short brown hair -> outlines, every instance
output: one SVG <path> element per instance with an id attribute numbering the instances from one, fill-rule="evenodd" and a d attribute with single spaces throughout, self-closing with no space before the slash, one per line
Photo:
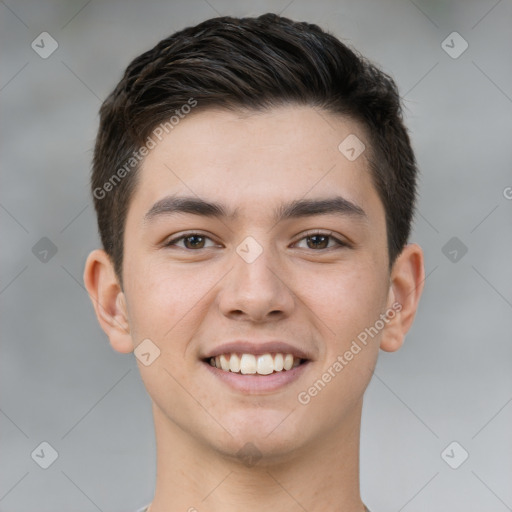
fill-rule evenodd
<path id="1" fill-rule="evenodd" d="M 407 130 L 403 124 L 400 95 L 393 79 L 339 40 L 316 25 L 292 20 L 269 13 L 255 18 L 217 17 L 174 33 L 132 61 L 120 81 L 101 106 L 99 129 L 95 145 L 91 183 L 102 244 L 112 261 L 118 278 L 122 282 L 123 242 L 127 212 L 135 188 L 141 159 L 138 150 L 144 146 L 155 127 L 175 116 L 193 99 L 196 103 L 195 110 L 213 107 L 235 110 L 239 109 L 262 110 L 285 104 L 307 105 L 351 118 L 361 123 L 369 138 L 371 151 L 370 168 L 373 182 L 385 209 L 390 267 L 406 243 L 410 232 L 416 196 L 417 167 Z"/>

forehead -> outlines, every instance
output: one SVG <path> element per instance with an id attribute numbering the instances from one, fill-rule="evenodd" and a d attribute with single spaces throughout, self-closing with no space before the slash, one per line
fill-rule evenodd
<path id="1" fill-rule="evenodd" d="M 370 209 L 379 207 L 375 202 L 380 203 L 372 183 L 367 158 L 367 148 L 354 160 L 354 151 L 359 152 L 364 145 L 368 148 L 365 132 L 358 122 L 309 107 L 285 106 L 262 112 L 236 112 L 221 110 L 208 110 L 195 112 L 187 116 L 161 137 L 145 158 L 141 166 L 139 180 L 133 200 L 136 208 L 149 207 L 167 195 L 195 196 L 230 205 L 239 215 L 249 217 L 256 211 L 261 215 L 262 205 L 279 205 L 279 198 L 294 200 L 309 197 L 326 197 L 340 194 L 351 202 Z"/>

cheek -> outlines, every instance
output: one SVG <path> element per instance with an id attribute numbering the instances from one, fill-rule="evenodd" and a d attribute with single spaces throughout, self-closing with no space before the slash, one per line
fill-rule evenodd
<path id="1" fill-rule="evenodd" d="M 348 412 L 358 405 L 370 381 L 377 360 L 380 334 L 364 339 L 365 329 L 373 326 L 385 308 L 387 295 L 386 276 L 375 267 L 369 266 L 360 266 L 359 270 L 342 271 L 338 269 L 322 282 L 323 286 L 317 288 L 314 294 L 315 312 L 321 320 L 318 324 L 325 345 L 325 352 L 320 359 L 317 371 L 307 384 L 299 398 L 299 402 L 304 406 L 305 422 L 311 421 L 311 429 L 316 428 L 314 418 L 322 417 L 325 429 L 334 428 Z M 332 404 L 339 404 L 338 408 L 333 409 Z M 329 417 L 325 418 L 325 411 L 329 411 Z"/>
<path id="2" fill-rule="evenodd" d="M 164 348 L 173 340 L 188 339 L 193 336 L 194 326 L 199 323 L 193 319 L 204 313 L 203 309 L 207 306 L 208 297 L 208 291 L 212 289 L 218 279 L 213 273 L 202 273 L 196 268 L 158 263 L 144 266 L 131 266 L 132 273 L 127 274 L 126 290 L 130 305 L 129 311 L 132 330 L 138 337 L 148 337 Z"/>
<path id="3" fill-rule="evenodd" d="M 330 338 L 335 337 L 337 344 L 346 345 L 363 330 L 375 323 L 386 304 L 387 290 L 385 277 L 372 265 L 360 265 L 359 268 L 338 268 L 328 272 L 324 272 L 308 284 L 305 291 L 312 309 L 323 322 L 322 331 Z"/>

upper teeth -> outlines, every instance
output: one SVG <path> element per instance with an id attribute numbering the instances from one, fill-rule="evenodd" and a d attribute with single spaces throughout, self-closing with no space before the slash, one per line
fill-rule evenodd
<path id="1" fill-rule="evenodd" d="M 277 353 L 273 355 L 269 353 L 256 356 L 252 354 L 239 354 L 234 353 L 230 354 L 224 354 L 210 358 L 210 365 L 226 371 L 228 371 L 245 374 L 256 374 L 266 375 L 284 370 L 289 370 L 299 365 L 302 359 L 294 357 L 292 354 L 287 354 Z"/>

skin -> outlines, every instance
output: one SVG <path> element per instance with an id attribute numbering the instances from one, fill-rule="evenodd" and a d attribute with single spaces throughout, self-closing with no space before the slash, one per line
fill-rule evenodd
<path id="1" fill-rule="evenodd" d="M 353 133 L 369 147 L 361 126 L 350 120 L 304 106 L 288 106 L 257 113 L 208 110 L 187 115 L 144 159 L 139 183 L 127 213 L 122 289 L 107 254 L 95 249 L 88 257 L 83 278 L 100 323 L 116 352 L 130 353 L 147 337 L 160 349 L 160 355 L 148 367 L 137 360 L 143 382 L 152 400 L 157 446 L 157 483 L 150 512 L 198 511 L 219 512 L 268 510 L 322 512 L 327 510 L 364 511 L 359 489 L 359 443 L 363 395 L 371 378 L 380 349 L 391 352 L 399 349 L 414 319 L 424 282 L 423 252 L 417 244 L 408 244 L 389 271 L 384 208 L 372 183 L 365 152 L 351 162 L 338 149 L 339 143 Z M 200 357 L 222 343 L 242 338 L 252 340 L 281 339 L 311 352 L 313 360 L 297 380 L 274 392 L 246 394 L 232 389 L 206 369 Z M 144 216 L 154 203 L 167 195 L 192 196 L 225 204 L 230 209 L 239 208 L 238 219 L 219 219 L 190 214 L 160 215 L 145 223 Z M 274 223 L 273 208 L 294 199 L 327 199 L 338 194 L 364 209 L 365 217 L 328 213 Z M 297 398 L 325 373 L 365 328 L 371 327 L 396 302 L 402 307 L 351 361 L 305 406 Z M 262 247 L 262 253 L 250 264 L 240 257 L 235 248 L 249 235 Z M 163 244 L 174 237 L 196 231 L 207 238 L 196 247 L 188 238 L 166 248 Z M 262 457 L 252 466 L 238 452 L 250 441 Z M 316 229 L 349 244 L 338 247 L 334 239 L 310 240 L 306 232 Z"/>

